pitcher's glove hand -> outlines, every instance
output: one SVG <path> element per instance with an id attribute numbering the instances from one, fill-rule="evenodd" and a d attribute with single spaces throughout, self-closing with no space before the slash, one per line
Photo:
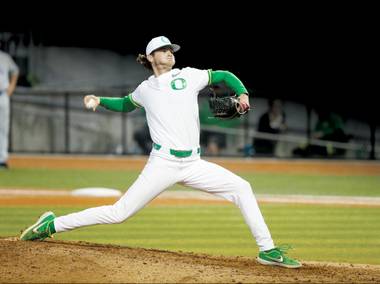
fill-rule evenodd
<path id="1" fill-rule="evenodd" d="M 212 95 L 209 100 L 209 106 L 212 113 L 214 117 L 221 119 L 232 119 L 238 117 L 239 117 L 244 114 L 247 113 L 248 109 L 244 110 L 243 109 L 240 104 L 239 100 L 237 96 L 217 97 L 215 96 L 217 95 Z"/>

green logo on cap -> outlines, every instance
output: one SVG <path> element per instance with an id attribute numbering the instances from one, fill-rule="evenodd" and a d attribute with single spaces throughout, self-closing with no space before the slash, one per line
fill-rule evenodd
<path id="1" fill-rule="evenodd" d="M 165 43 L 170 43 L 169 39 L 164 36 L 161 36 L 161 41 Z"/>
<path id="2" fill-rule="evenodd" d="M 174 90 L 181 90 L 185 88 L 186 88 L 187 84 L 186 80 L 182 78 L 178 78 L 171 81 L 171 88 Z"/>

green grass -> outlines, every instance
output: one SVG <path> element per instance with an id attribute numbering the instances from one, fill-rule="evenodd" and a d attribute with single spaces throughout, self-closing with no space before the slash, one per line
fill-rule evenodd
<path id="1" fill-rule="evenodd" d="M 63 169 L 11 169 L 13 170 L 0 172 L 0 187 L 19 188 L 30 188 L 53 189 L 72 189 L 84 187 L 104 187 L 115 188 L 121 190 L 126 190 L 139 175 L 139 171 L 125 171 L 95 170 L 83 170 L 75 169 L 71 170 Z"/>
<path id="2" fill-rule="evenodd" d="M 251 183 L 256 194 L 295 194 L 318 195 L 369 196 L 380 196 L 380 176 L 328 176 L 308 175 L 264 173 L 241 173 L 240 175 Z M 0 172 L 0 188 L 31 188 L 54 189 L 74 189 L 84 187 L 105 187 L 118 189 L 124 191 L 134 182 L 140 173 L 137 171 L 129 171 L 91 170 L 29 169 L 13 169 L 10 171 L 4 171 Z M 174 186 L 173 189 L 183 189 L 183 186 Z"/>
<path id="3" fill-rule="evenodd" d="M 232 205 L 217 205 L 197 206 L 148 206 L 123 224 L 111 225 L 102 225 L 84 228 L 56 235 L 56 239 L 63 240 L 79 240 L 100 243 L 116 244 L 128 246 L 180 251 L 187 251 L 217 255 L 237 255 L 255 257 L 257 253 L 257 247 L 238 209 Z M 362 207 L 341 207 L 314 205 L 300 205 L 262 204 L 261 208 L 272 235 L 277 244 L 286 243 L 292 244 L 295 249 L 290 251 L 291 256 L 304 260 L 359 263 L 380 264 L 380 228 L 379 224 L 380 208 Z M 80 210 L 85 208 L 74 207 L 70 208 L 57 206 L 52 208 L 40 207 L 10 207 L 0 208 L 0 236 L 16 236 L 21 229 L 35 222 L 40 213 L 51 208 L 57 215 L 61 215 Z"/>
<path id="4" fill-rule="evenodd" d="M 286 174 L 247 174 L 241 174 L 241 176 L 251 183 L 256 193 L 267 194 L 295 194 L 318 195 L 358 196 L 380 196 L 380 176 L 328 176 L 308 175 Z"/>
<path id="5" fill-rule="evenodd" d="M 137 247 L 188 251 L 221 255 L 257 256 L 257 247 L 237 208 L 232 205 L 209 205 L 207 206 L 149 206 L 123 224 L 88 227 L 57 235 L 57 239 L 66 240 L 80 240 L 101 243 L 109 243 Z M 288 242 L 296 248 L 289 254 L 303 260 L 380 264 L 380 227 L 379 223 L 380 207 L 347 207 L 327 205 L 306 205 L 262 204 L 261 208 L 274 239 L 279 244 Z M 257 194 L 304 194 L 309 195 L 380 196 L 380 176 L 329 176 L 263 173 L 243 173 L 237 173 L 249 181 Z M 74 189 L 84 187 L 109 187 L 125 191 L 138 177 L 139 171 L 32 169 L 13 169 L 0 172 L 0 188 Z M 0 208 L 0 236 L 16 236 L 21 229 L 34 222 L 41 212 L 52 209 L 58 216 L 83 209 L 78 207 L 12 207 Z M 184 188 L 178 185 L 171 188 L 175 190 Z"/>

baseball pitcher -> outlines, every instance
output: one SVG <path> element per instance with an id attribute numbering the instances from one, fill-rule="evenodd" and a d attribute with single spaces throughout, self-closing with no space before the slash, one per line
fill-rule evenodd
<path id="1" fill-rule="evenodd" d="M 218 165 L 201 159 L 200 154 L 200 129 L 198 103 L 198 94 L 205 86 L 224 82 L 237 96 L 239 105 L 234 107 L 241 115 L 250 108 L 247 90 L 239 79 L 228 71 L 201 70 L 193 68 L 173 69 L 175 62 L 174 53 L 180 49 L 179 45 L 171 43 L 167 37 L 160 36 L 152 39 L 147 45 L 145 54 L 138 56 L 137 61 L 153 71 L 153 75 L 143 82 L 131 93 L 127 97 L 119 98 L 99 97 L 92 95 L 84 96 L 84 102 L 87 108 L 92 108 L 94 112 L 99 105 L 110 110 L 120 112 L 130 112 L 139 108 L 144 108 L 153 145 L 148 161 L 138 178 L 120 199 L 114 205 L 97 207 L 64 216 L 56 217 L 53 212 L 46 212 L 32 225 L 21 234 L 20 240 L 43 240 L 53 234 L 67 231 L 86 226 L 101 224 L 112 224 L 124 222 L 136 213 L 167 188 L 179 182 L 190 187 L 219 196 L 233 203 L 240 209 L 244 219 L 257 243 L 259 249 L 258 262 L 267 265 L 274 265 L 292 268 L 297 268 L 301 266 L 299 262 L 285 255 L 286 249 L 275 246 L 270 233 L 258 206 L 250 184 L 239 176 Z"/>

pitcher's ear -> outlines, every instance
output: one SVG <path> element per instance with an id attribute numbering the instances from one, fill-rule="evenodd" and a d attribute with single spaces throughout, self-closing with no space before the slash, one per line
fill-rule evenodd
<path id="1" fill-rule="evenodd" d="M 153 58 L 152 54 L 148 54 L 150 55 L 146 55 L 148 56 L 146 57 L 149 62 L 152 63 L 153 62 Z"/>

